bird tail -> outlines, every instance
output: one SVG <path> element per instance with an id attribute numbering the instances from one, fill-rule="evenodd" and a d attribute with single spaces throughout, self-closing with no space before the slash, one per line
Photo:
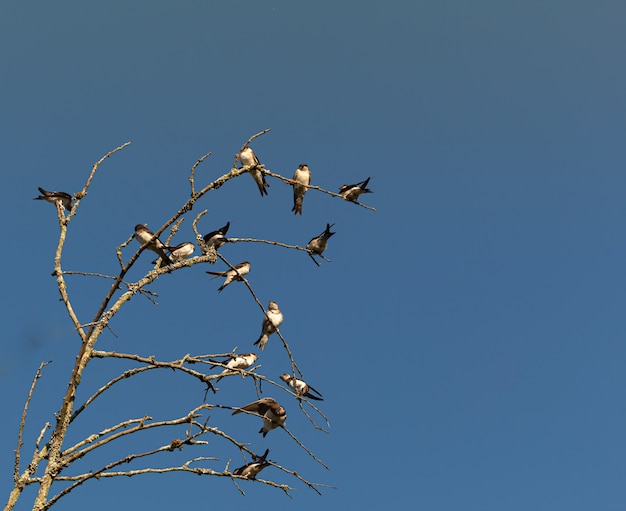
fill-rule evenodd
<path id="1" fill-rule="evenodd" d="M 304 396 L 310 399 L 319 401 L 323 401 L 324 399 L 320 397 L 318 397 L 310 393 L 308 393 Z"/>
<path id="2" fill-rule="evenodd" d="M 164 250 L 160 249 L 158 252 L 159 258 L 160 256 L 161 261 L 159 264 L 159 268 L 172 264 L 173 264 L 172 260 L 168 257 Z"/>
<path id="3" fill-rule="evenodd" d="M 294 198 L 294 205 L 291 211 L 295 213 L 293 214 L 298 214 L 302 215 L 302 207 L 303 197 L 296 197 L 298 198 Z"/>
<path id="4" fill-rule="evenodd" d="M 253 345 L 258 345 L 261 350 L 264 350 L 269 338 L 270 337 L 266 334 L 262 334 L 260 337 Z"/>

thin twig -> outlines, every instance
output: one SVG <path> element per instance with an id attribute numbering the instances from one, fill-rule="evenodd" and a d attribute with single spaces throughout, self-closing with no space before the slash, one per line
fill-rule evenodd
<path id="1" fill-rule="evenodd" d="M 283 343 L 285 349 L 289 357 L 291 364 L 292 368 L 292 372 L 297 371 L 302 377 L 302 373 L 295 361 L 292 353 L 287 343 L 277 327 L 275 327 L 275 332 L 279 337 Z M 270 321 L 270 319 L 266 310 L 256 295 L 254 291 L 246 278 L 240 275 L 239 277 L 244 283 L 250 292 L 256 302 L 262 310 L 266 318 Z M 220 259 L 228 265 L 230 269 L 236 269 L 218 252 L 217 254 Z"/>
<path id="2" fill-rule="evenodd" d="M 43 374 L 42 369 L 53 361 L 42 361 L 40 364 L 33 378 L 22 413 L 20 424 L 18 432 L 17 447 L 15 451 L 14 474 L 14 482 L 17 483 L 19 478 L 19 469 L 21 448 L 23 444 L 22 440 L 28 409 L 38 380 Z"/>
<path id="3" fill-rule="evenodd" d="M 192 167 L 189 179 L 191 187 L 191 197 L 194 198 L 195 196 L 195 171 L 198 166 L 208 157 L 212 155 L 212 152 L 208 152 L 197 160 Z"/>
<path id="4" fill-rule="evenodd" d="M 306 185 L 297 182 L 292 179 L 287 178 L 279 174 L 274 173 L 268 170 L 265 170 L 265 174 L 276 178 L 281 180 L 289 185 L 297 184 L 302 187 L 319 191 L 325 193 L 334 197 L 338 197 L 345 201 L 341 195 L 337 193 L 332 192 L 321 187 L 313 185 Z M 376 209 L 370 206 L 360 203 L 356 201 L 346 201 L 372 211 L 376 211 Z"/>

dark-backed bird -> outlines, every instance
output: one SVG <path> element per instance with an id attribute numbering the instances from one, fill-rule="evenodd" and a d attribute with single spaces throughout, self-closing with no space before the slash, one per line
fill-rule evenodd
<path id="1" fill-rule="evenodd" d="M 283 315 L 279 309 L 278 304 L 271 300 L 268 305 L 267 315 L 262 322 L 262 332 L 260 338 L 253 344 L 259 346 L 263 351 L 268 341 L 270 335 L 276 332 L 277 329 L 283 321 Z"/>
<path id="2" fill-rule="evenodd" d="M 207 234 L 203 237 L 205 244 L 209 247 L 213 247 L 217 249 L 229 241 L 226 237 L 230 224 L 228 221 L 227 224 L 220 228 Z"/>
<path id="3" fill-rule="evenodd" d="M 302 215 L 302 205 L 304 197 L 308 189 L 307 187 L 310 183 L 311 179 L 311 172 L 306 164 L 300 164 L 293 174 L 293 179 L 296 183 L 293 184 L 293 188 L 294 204 L 292 209 L 293 213 Z"/>
<path id="4" fill-rule="evenodd" d="M 218 288 L 218 292 L 220 292 L 227 286 L 234 281 L 243 281 L 242 277 L 249 273 L 251 266 L 249 262 L 245 261 L 236 265 L 231 269 L 221 272 L 217 272 L 205 271 L 209 274 L 217 277 L 218 276 L 225 277 L 224 283 Z"/>
<path id="5" fill-rule="evenodd" d="M 38 186 L 38 189 L 41 195 L 32 200 L 44 200 L 54 204 L 60 202 L 66 210 L 70 211 L 72 207 L 72 196 L 66 192 L 58 191 L 48 191 Z"/>
<path id="6" fill-rule="evenodd" d="M 285 373 L 280 375 L 280 378 L 293 390 L 296 395 L 306 397 L 310 399 L 323 401 L 323 396 L 316 390 L 305 382 L 305 381 Z M 311 392 L 317 394 L 317 396 L 312 394 Z"/>
<path id="7" fill-rule="evenodd" d="M 195 247 L 192 242 L 184 242 L 174 246 L 168 246 L 167 248 L 170 252 L 169 256 L 172 261 L 177 262 L 185 259 L 189 257 L 194 253 Z"/>
<path id="8" fill-rule="evenodd" d="M 239 154 L 239 159 L 244 167 L 250 167 L 248 171 L 256 183 L 260 192 L 261 196 L 267 195 L 268 193 L 266 189 L 269 185 L 266 181 L 264 173 L 259 169 L 260 163 L 253 150 L 247 145 Z"/>
<path id="9" fill-rule="evenodd" d="M 269 431 L 284 425 L 286 420 L 286 410 L 272 398 L 266 397 L 253 402 L 234 411 L 232 414 L 233 415 L 243 412 L 251 412 L 262 416 L 263 420 L 263 427 L 258 431 L 265 437 Z"/>
<path id="10" fill-rule="evenodd" d="M 172 262 L 178 262 L 183 260 L 189 257 L 194 253 L 195 247 L 192 242 L 184 242 L 180 244 L 175 246 L 168 246 L 164 247 L 169 251 L 169 256 Z M 156 260 L 151 263 L 156 264 Z"/>
<path id="11" fill-rule="evenodd" d="M 254 461 L 250 462 L 245 465 L 234 470 L 232 474 L 239 476 L 244 477 L 248 479 L 255 479 L 258 474 L 266 467 L 270 465 L 270 464 L 266 459 L 270 449 L 266 449 L 265 453 L 260 457 L 253 455 Z"/>
<path id="12" fill-rule="evenodd" d="M 135 227 L 135 237 L 140 244 L 143 245 L 147 244 L 146 248 L 156 253 L 161 259 L 161 265 L 165 264 L 166 265 L 172 264 L 172 262 L 165 252 L 165 245 L 157 238 L 152 239 L 155 234 L 143 224 L 137 224 Z"/>
<path id="13" fill-rule="evenodd" d="M 362 194 L 367 193 L 374 193 L 367 187 L 370 177 L 367 178 L 367 179 L 361 182 L 354 184 L 349 185 L 345 184 L 340 187 L 339 191 L 339 195 L 341 195 L 344 200 L 353 202 L 357 202 L 358 197 Z"/>
<path id="14" fill-rule="evenodd" d="M 328 239 L 336 233 L 329 230 L 335 224 L 327 224 L 325 231 L 319 235 L 311 239 L 307 245 L 306 244 L 306 249 L 311 257 L 315 263 L 319 266 L 319 264 L 312 255 L 320 255 L 326 250 Z"/>

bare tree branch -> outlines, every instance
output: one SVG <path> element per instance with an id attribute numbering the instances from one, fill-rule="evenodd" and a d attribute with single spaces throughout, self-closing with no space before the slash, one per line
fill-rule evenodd
<path id="1" fill-rule="evenodd" d="M 306 187 L 307 189 L 311 189 L 316 190 L 334 197 L 338 197 L 344 200 L 340 194 L 332 192 L 321 187 L 314 185 L 307 185 L 300 183 L 298 183 L 292 179 L 287 178 L 279 174 L 272 172 L 268 170 L 265 170 L 264 173 L 269 176 L 274 177 L 281 180 L 287 184 L 292 185 L 297 184 L 302 187 Z M 377 210 L 374 208 L 355 201 L 346 201 L 364 208 L 375 212 Z"/>
<path id="2" fill-rule="evenodd" d="M 17 449 L 13 452 L 15 453 L 14 472 L 14 482 L 17 483 L 19 478 L 19 469 L 21 448 L 23 444 L 22 440 L 28 408 L 38 380 L 43 374 L 43 368 L 52 362 L 50 361 L 45 362 L 41 362 L 32 381 L 22 413 L 18 434 Z"/>

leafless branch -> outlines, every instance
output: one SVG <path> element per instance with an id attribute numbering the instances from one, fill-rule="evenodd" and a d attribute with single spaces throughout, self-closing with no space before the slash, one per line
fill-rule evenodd
<path id="1" fill-rule="evenodd" d="M 183 365 L 188 362 L 191 357 L 187 355 L 181 359 L 169 362 L 164 362 L 156 360 L 153 356 L 149 357 L 143 357 L 135 354 L 131 354 L 112 352 L 107 352 L 95 350 L 92 353 L 92 357 L 97 358 L 119 358 L 131 360 L 159 368 L 167 368 L 175 370 L 179 370 L 196 378 L 213 388 L 210 380 L 216 377 L 216 375 L 210 376 L 188 368 Z"/>
<path id="2" fill-rule="evenodd" d="M 338 197 L 344 200 L 340 194 L 332 192 L 321 187 L 314 185 L 306 185 L 299 183 L 297 183 L 292 179 L 287 178 L 279 174 L 272 172 L 268 170 L 265 170 L 264 173 L 269 176 L 274 177 L 281 180 L 289 185 L 297 184 L 302 187 L 306 187 L 308 189 L 312 189 L 330 195 L 334 197 Z M 364 208 L 375 212 L 377 210 L 370 206 L 354 201 L 346 201 Z"/>
<path id="3" fill-rule="evenodd" d="M 195 171 L 198 166 L 208 157 L 212 155 L 212 152 L 208 152 L 197 160 L 192 167 L 189 179 L 191 188 L 191 198 L 195 197 Z"/>
<path id="4" fill-rule="evenodd" d="M 291 362 L 292 372 L 297 371 L 301 375 L 303 375 L 296 363 L 293 356 L 288 344 L 282 335 L 277 327 L 275 329 L 277 334 L 283 343 L 285 349 Z M 266 310 L 260 301 L 246 278 L 240 275 L 239 276 L 246 286 L 250 292 L 256 302 L 262 310 L 264 315 L 269 321 L 270 319 Z M 228 265 L 230 269 L 235 269 L 233 265 L 229 262 L 218 252 L 217 254 L 220 259 Z"/>
<path id="5" fill-rule="evenodd" d="M 18 433 L 17 447 L 15 451 L 14 474 L 14 482 L 17 483 L 19 476 L 20 454 L 23 443 L 22 441 L 28 408 L 38 380 L 43 374 L 43 368 L 52 362 L 50 361 L 45 361 L 40 363 L 40 365 L 37 370 L 31 384 L 23 410 Z"/>

